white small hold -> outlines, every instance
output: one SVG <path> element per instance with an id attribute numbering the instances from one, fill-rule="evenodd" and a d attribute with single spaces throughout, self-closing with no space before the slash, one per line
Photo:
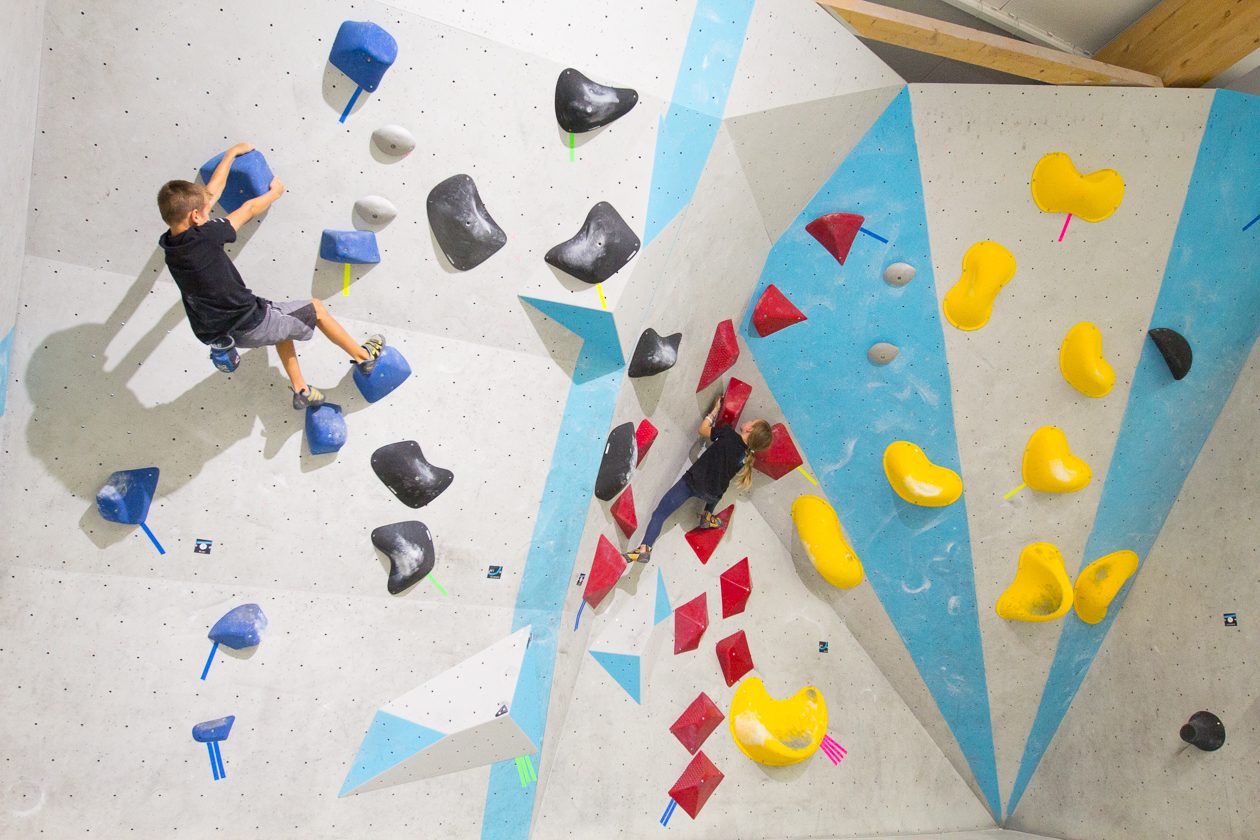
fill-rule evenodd
<path id="1" fill-rule="evenodd" d="M 904 286 L 912 280 L 916 273 L 916 269 L 912 266 L 903 262 L 896 262 L 885 268 L 883 276 L 886 282 L 890 285 L 898 287 Z"/>
<path id="2" fill-rule="evenodd" d="M 413 151 L 416 146 L 416 140 L 410 131 L 400 125 L 390 124 L 377 129 L 372 136 L 373 143 L 385 154 L 395 156 L 403 156 Z"/>
<path id="3" fill-rule="evenodd" d="M 892 344 L 885 342 L 878 342 L 870 347 L 868 351 L 868 358 L 871 363 L 877 365 L 886 365 L 895 359 L 899 353 L 899 348 Z"/>
<path id="4" fill-rule="evenodd" d="M 395 205 L 383 196 L 370 195 L 362 198 L 355 202 L 354 209 L 355 214 L 365 223 L 374 229 L 383 227 L 391 222 L 397 215 L 398 211 Z"/>

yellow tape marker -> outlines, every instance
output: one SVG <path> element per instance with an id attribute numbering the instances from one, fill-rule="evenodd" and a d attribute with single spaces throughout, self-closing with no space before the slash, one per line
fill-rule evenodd
<path id="1" fill-rule="evenodd" d="M 814 486 L 818 486 L 818 481 L 813 477 L 806 471 L 804 470 L 803 466 L 798 466 L 797 470 L 801 472 Z"/>
<path id="2" fill-rule="evenodd" d="M 343 295 L 348 297 L 351 272 L 351 265 L 347 262 L 344 266 L 344 272 Z"/>
<path id="3" fill-rule="evenodd" d="M 602 309 L 608 309 L 605 297 L 602 288 L 602 283 L 596 285 L 597 289 L 601 303 Z"/>
<path id="4" fill-rule="evenodd" d="M 1016 494 L 1021 491 L 1027 487 L 1027 483 L 1022 483 L 1004 495 L 1003 498 L 1004 500 L 1008 500 Z"/>

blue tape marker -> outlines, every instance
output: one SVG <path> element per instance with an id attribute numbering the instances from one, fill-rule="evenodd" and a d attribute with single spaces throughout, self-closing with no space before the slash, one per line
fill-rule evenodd
<path id="1" fill-rule="evenodd" d="M 575 619 L 574 630 L 576 631 L 578 627 L 582 613 L 586 604 L 587 603 L 583 600 L 580 605 L 577 613 Z"/>
<path id="2" fill-rule="evenodd" d="M 1241 229 L 1245 232 L 1251 227 L 1256 224 L 1257 221 L 1260 221 L 1260 215 L 1258 215 L 1251 220 Z"/>
<path id="3" fill-rule="evenodd" d="M 668 827 L 668 824 L 677 806 L 677 802 L 671 798 L 660 820 L 660 824 L 665 827 Z"/>
<path id="4" fill-rule="evenodd" d="M 344 123 L 354 106 L 363 89 L 361 86 L 357 86 L 340 117 L 339 122 Z"/>
<path id="5" fill-rule="evenodd" d="M 223 763 L 220 746 L 220 742 L 209 742 L 213 749 L 213 754 L 217 763 L 218 779 L 222 779 L 226 777 L 225 769 Z"/>
<path id="6" fill-rule="evenodd" d="M 141 528 L 151 541 L 158 551 L 160 555 L 164 555 L 166 553 L 164 549 L 145 522 L 139 523 Z"/>
<path id="7" fill-rule="evenodd" d="M 217 781 L 220 778 L 217 764 L 215 756 L 214 742 L 207 742 L 206 745 L 212 769 L 213 779 Z"/>
<path id="8" fill-rule="evenodd" d="M 211 651 L 207 659 L 200 677 L 203 682 L 206 678 L 213 661 L 219 645 L 219 641 L 214 641 Z"/>
<path id="9" fill-rule="evenodd" d="M 863 227 L 859 227 L 859 231 L 881 242 L 881 243 L 888 244 L 888 240 L 885 238 Z"/>

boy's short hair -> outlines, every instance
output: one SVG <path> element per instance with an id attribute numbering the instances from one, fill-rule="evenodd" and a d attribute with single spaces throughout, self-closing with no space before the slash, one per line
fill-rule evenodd
<path id="1" fill-rule="evenodd" d="M 160 190 L 157 197 L 158 208 L 163 219 L 170 227 L 182 221 L 194 210 L 201 209 L 209 195 L 206 186 L 184 180 L 170 180 Z"/>

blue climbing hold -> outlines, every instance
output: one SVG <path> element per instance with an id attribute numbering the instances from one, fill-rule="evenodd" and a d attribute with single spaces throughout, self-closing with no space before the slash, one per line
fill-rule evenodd
<path id="1" fill-rule="evenodd" d="M 308 448 L 312 456 L 338 452 L 347 440 L 347 427 L 340 405 L 325 403 L 317 407 L 307 407 L 305 426 Z"/>
<path id="2" fill-rule="evenodd" d="M 397 42 L 385 29 L 372 22 L 347 20 L 341 24 L 330 52 L 329 61 L 359 86 L 370 92 L 376 89 L 385 73 L 397 57 Z"/>
<path id="3" fill-rule="evenodd" d="M 208 636 L 211 640 L 236 650 L 253 647 L 259 644 L 262 631 L 266 629 L 268 623 L 265 615 L 258 604 L 250 603 L 235 607 L 219 619 L 210 630 Z"/>
<path id="4" fill-rule="evenodd" d="M 375 233 L 371 231 L 347 230 L 337 230 L 325 229 L 322 234 L 319 255 L 323 259 L 339 263 L 362 264 L 374 264 L 380 262 L 380 258 Z"/>
<path id="5" fill-rule="evenodd" d="M 192 734 L 195 741 L 206 743 L 222 741 L 227 739 L 235 720 L 234 714 L 221 718 L 202 722 L 192 727 Z"/>
<path id="6" fill-rule="evenodd" d="M 98 493 L 96 499 L 100 514 L 106 520 L 123 524 L 135 525 L 145 522 L 158 481 L 159 471 L 157 467 L 115 471 Z"/>
<path id="7" fill-rule="evenodd" d="M 381 352 L 371 373 L 365 376 L 356 365 L 353 371 L 353 379 L 360 392 L 369 403 L 373 403 L 388 395 L 410 376 L 412 371 L 407 361 L 397 349 L 392 346 L 386 346 Z"/>
<path id="8" fill-rule="evenodd" d="M 255 150 L 234 158 L 230 169 L 226 184 L 218 203 L 228 213 L 232 213 L 247 201 L 267 193 L 273 178 L 273 173 L 261 152 Z M 201 166 L 199 172 L 202 181 L 208 183 L 224 155 L 220 153 Z"/>

